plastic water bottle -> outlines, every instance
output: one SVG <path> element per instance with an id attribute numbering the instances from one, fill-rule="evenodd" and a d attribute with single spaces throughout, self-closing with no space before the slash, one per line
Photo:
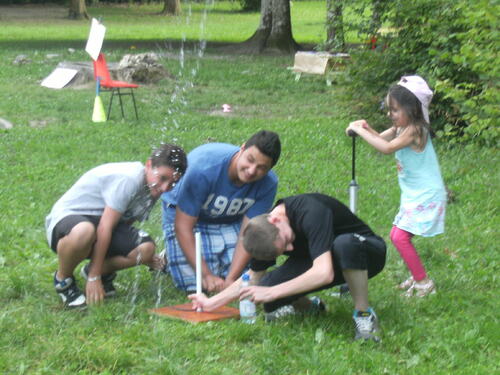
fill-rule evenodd
<path id="1" fill-rule="evenodd" d="M 256 307 L 254 303 L 250 299 L 246 298 L 247 299 L 240 300 L 239 305 L 240 315 L 240 319 L 243 323 L 250 324 L 254 324 L 256 321 Z M 246 287 L 250 285 L 250 277 L 246 272 L 242 277 L 241 288 Z"/>

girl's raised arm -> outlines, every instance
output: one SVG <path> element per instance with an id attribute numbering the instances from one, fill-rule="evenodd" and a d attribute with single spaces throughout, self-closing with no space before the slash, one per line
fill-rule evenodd
<path id="1" fill-rule="evenodd" d="M 396 136 L 396 129 L 393 125 L 393 127 L 387 129 L 381 133 L 380 134 L 381 137 L 387 141 L 389 141 L 393 140 Z"/>
<path id="2" fill-rule="evenodd" d="M 394 127 L 385 131 L 381 135 L 372 129 L 368 129 L 363 126 L 367 121 L 361 120 L 350 123 L 346 131 L 350 130 L 354 131 L 377 150 L 385 154 L 390 154 L 400 149 L 408 146 L 415 142 L 416 133 L 414 127 L 410 126 L 406 127 L 399 136 L 394 136 L 390 141 L 381 136 L 383 135 L 389 137 L 390 133 L 389 131 L 394 128 L 393 133 L 395 135 L 395 129 Z"/>

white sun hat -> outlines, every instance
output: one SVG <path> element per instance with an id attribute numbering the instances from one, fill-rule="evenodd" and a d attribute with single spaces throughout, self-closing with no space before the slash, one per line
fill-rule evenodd
<path id="1" fill-rule="evenodd" d="M 433 97 L 433 93 L 426 82 L 423 78 L 417 75 L 411 76 L 403 76 L 397 85 L 403 86 L 415 95 L 421 103 L 422 107 L 423 116 L 427 123 L 430 123 L 429 116 L 429 105 Z"/>

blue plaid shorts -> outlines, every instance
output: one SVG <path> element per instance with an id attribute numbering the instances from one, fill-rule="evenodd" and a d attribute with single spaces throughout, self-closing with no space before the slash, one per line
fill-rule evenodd
<path id="1" fill-rule="evenodd" d="M 201 233 L 202 243 L 202 257 L 213 274 L 220 277 L 225 278 L 228 274 L 237 242 L 241 224 L 240 222 L 228 224 L 209 224 L 197 223 L 193 231 Z M 163 229 L 165 238 L 166 258 L 168 264 L 168 268 L 176 287 L 187 292 L 196 292 L 196 278 L 195 271 L 188 262 L 176 238 L 174 224 L 168 223 L 163 223 Z"/>

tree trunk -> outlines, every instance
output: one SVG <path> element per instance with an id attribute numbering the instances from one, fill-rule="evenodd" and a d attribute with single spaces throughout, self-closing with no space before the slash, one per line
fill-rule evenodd
<path id="1" fill-rule="evenodd" d="M 86 7 L 85 0 L 71 0 L 70 3 L 69 11 L 69 15 L 68 15 L 70 19 L 80 19 L 84 18 L 89 19 L 89 15 L 88 15 Z"/>
<path id="2" fill-rule="evenodd" d="M 254 34 L 247 40 L 240 45 L 240 49 L 252 53 L 264 53 L 269 52 L 291 54 L 296 52 L 300 47 L 295 41 L 292 34 L 292 29 L 290 13 L 290 4 L 289 0 L 262 0 L 261 7 L 261 14 L 260 23 Z"/>
<path id="3" fill-rule="evenodd" d="M 164 0 L 164 7 L 160 14 L 163 15 L 172 15 L 176 16 L 181 14 L 181 5 L 180 0 Z"/>
<path id="4" fill-rule="evenodd" d="M 329 51 L 345 52 L 345 41 L 343 23 L 343 7 L 342 0 L 327 0 L 327 18 L 326 22 L 327 28 L 327 40 L 325 44 L 325 49 Z"/>

